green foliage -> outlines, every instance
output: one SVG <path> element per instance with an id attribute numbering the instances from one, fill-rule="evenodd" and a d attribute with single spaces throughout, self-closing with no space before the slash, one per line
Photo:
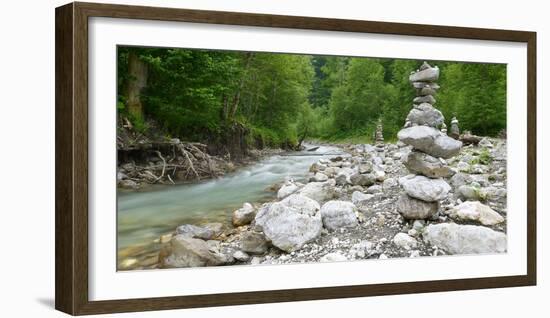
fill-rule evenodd
<path id="1" fill-rule="evenodd" d="M 279 130 L 275 130 L 268 128 L 264 127 L 260 127 L 250 126 L 250 138 L 249 142 L 252 143 L 261 140 L 261 143 L 266 147 L 274 148 L 291 145 L 295 145 L 297 142 L 297 136 L 293 133 L 288 134 Z"/>
<path id="2" fill-rule="evenodd" d="M 131 80 L 128 69 L 128 57 L 130 53 L 138 55 L 148 66 L 147 84 L 140 97 L 146 117 L 153 117 L 168 134 L 188 140 L 203 140 L 222 135 L 237 123 L 249 129 L 248 137 L 270 146 L 294 145 L 304 138 L 314 138 L 337 141 L 372 142 L 377 121 L 382 118 L 385 140 L 394 140 L 412 106 L 415 93 L 408 80 L 409 73 L 419 67 L 422 61 L 350 57 L 323 56 L 180 49 L 120 47 L 118 53 L 118 112 L 128 117 L 136 129 L 146 130 L 147 126 L 143 118 L 128 116 L 125 88 Z M 451 117 L 457 115 L 462 130 L 466 129 L 480 135 L 495 135 L 506 126 L 506 65 L 448 62 L 431 62 L 441 68 L 440 89 L 436 106 L 444 113 L 449 127 Z M 479 160 L 489 160 L 480 154 Z"/>
<path id="3" fill-rule="evenodd" d="M 344 82 L 339 86 L 334 89 L 330 102 L 330 108 L 333 118 L 335 127 L 338 131 L 358 133 L 364 133 L 372 131 L 380 114 L 380 110 L 386 106 L 385 104 L 391 102 L 393 93 L 391 86 L 384 82 L 385 71 L 383 67 L 377 60 L 353 58 L 349 63 Z"/>
<path id="4" fill-rule="evenodd" d="M 290 142 L 296 141 L 296 123 L 302 118 L 301 128 L 305 128 L 304 121 L 309 115 L 310 107 L 308 101 L 313 75 L 313 70 L 309 56 L 279 54 L 255 53 L 243 87 L 239 115 L 242 121 L 256 128 L 264 128 L 272 131 L 277 140 L 286 139 Z"/>
<path id="5" fill-rule="evenodd" d="M 415 96 L 415 92 L 408 79 L 410 72 L 418 67 L 418 61 L 410 60 L 393 60 L 391 64 L 389 64 L 386 70 L 386 74 L 389 74 L 389 80 L 392 90 L 391 101 L 385 104 L 382 110 L 382 116 L 384 132 L 384 136 L 386 140 L 397 140 L 397 133 L 403 126 L 405 119 L 412 107 L 412 101 Z"/>
<path id="6" fill-rule="evenodd" d="M 461 130 L 469 130 L 476 134 L 493 136 L 498 134 L 501 130 L 506 128 L 506 65 L 500 64 L 456 63 L 443 63 L 440 82 L 441 90 L 436 97 L 438 101 L 437 106 L 443 113 L 449 125 L 451 117 L 456 115 L 460 123 Z"/>
<path id="7" fill-rule="evenodd" d="M 405 119 L 412 106 L 412 101 L 415 96 L 415 92 L 408 80 L 409 74 L 420 66 L 423 61 L 364 58 L 330 57 L 321 69 L 323 73 L 319 78 L 331 92 L 327 114 L 333 124 L 327 126 L 326 119 L 322 124 L 324 129 L 316 128 L 318 138 L 342 140 L 357 137 L 363 140 L 371 140 L 377 119 L 382 118 L 385 140 L 395 141 L 397 133 L 402 127 Z M 443 113 L 450 128 L 450 118 L 457 115 L 461 130 L 470 130 L 473 134 L 494 136 L 506 127 L 506 66 L 499 64 L 462 63 L 454 62 L 430 62 L 434 65 L 438 65 L 441 70 L 440 84 L 442 88 L 436 96 L 437 106 Z"/>
<path id="8" fill-rule="evenodd" d="M 118 101 L 117 104 L 117 111 L 124 111 L 125 109 L 125 103 L 122 101 Z"/>
<path id="9" fill-rule="evenodd" d="M 487 149 L 482 149 L 478 156 L 471 159 L 469 163 L 472 165 L 477 164 L 488 165 L 492 163 L 493 159 L 492 155 L 490 153 Z"/>
<path id="10" fill-rule="evenodd" d="M 150 71 L 149 84 L 144 93 L 143 99 L 146 104 L 146 111 L 160 122 L 167 130 L 175 135 L 196 139 L 204 138 L 213 132 L 219 132 L 221 127 L 220 115 L 223 105 L 223 97 L 233 93 L 236 86 L 234 78 L 239 77 L 242 73 L 239 53 L 195 50 L 170 49 L 166 50 L 149 52 L 145 59 L 150 65 Z"/>
<path id="11" fill-rule="evenodd" d="M 149 129 L 149 126 L 143 117 L 133 116 L 134 115 L 129 115 L 128 118 L 133 125 L 134 129 L 139 132 L 142 133 L 143 133 Z"/>
<path id="12" fill-rule="evenodd" d="M 477 187 L 473 187 L 473 190 L 476 197 L 481 201 L 486 201 L 487 199 L 487 192 L 482 190 L 481 188 Z"/>
<path id="13" fill-rule="evenodd" d="M 323 56 L 313 56 L 311 59 L 311 63 L 314 70 L 314 77 L 312 85 L 312 89 L 309 97 L 309 101 L 313 108 L 326 107 L 330 99 L 332 91 L 332 87 L 328 78 L 329 72 L 324 71 L 325 67 L 327 67 L 328 59 L 330 58 Z"/>
<path id="14" fill-rule="evenodd" d="M 488 165 L 492 163 L 493 159 L 492 155 L 490 153 L 487 149 L 483 149 L 480 154 L 479 157 L 480 162 L 485 165 Z"/>

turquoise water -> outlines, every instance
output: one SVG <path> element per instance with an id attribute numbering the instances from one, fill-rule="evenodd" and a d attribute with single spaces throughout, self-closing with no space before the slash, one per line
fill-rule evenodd
<path id="1" fill-rule="evenodd" d="M 205 181 L 200 183 L 153 187 L 150 191 L 136 192 L 118 192 L 118 213 L 117 217 L 118 231 L 118 247 L 119 251 L 133 246 L 150 244 L 161 235 L 175 230 L 178 225 L 185 224 L 199 224 L 211 222 L 221 222 L 230 224 L 232 212 L 246 202 L 258 202 L 267 201 L 274 198 L 276 194 L 266 190 L 272 185 L 283 181 L 287 175 L 299 180 L 305 177 L 311 164 L 324 157 L 329 157 L 339 152 L 338 148 L 321 146 L 317 151 L 309 152 L 304 151 L 272 156 L 218 179 Z"/>

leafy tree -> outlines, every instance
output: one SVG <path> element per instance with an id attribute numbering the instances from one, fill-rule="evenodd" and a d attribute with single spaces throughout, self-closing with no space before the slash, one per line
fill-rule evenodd
<path id="1" fill-rule="evenodd" d="M 233 96 L 238 85 L 233 79 L 239 77 L 243 71 L 239 61 L 241 57 L 238 53 L 196 50 L 169 49 L 150 52 L 142 58 L 148 61 L 151 72 L 148 85 L 144 93 L 144 99 L 147 104 L 147 112 L 163 124 L 166 129 L 174 134 L 191 138 L 202 138 L 212 132 L 218 131 L 223 123 L 222 118 L 222 112 L 224 100 L 228 96 Z"/>
<path id="2" fill-rule="evenodd" d="M 417 60 L 383 59 L 355 57 L 317 56 L 253 52 L 242 52 L 184 49 L 120 47 L 118 51 L 118 97 L 117 110 L 143 132 L 148 129 L 144 118 L 153 118 L 168 134 L 189 140 L 208 140 L 228 133 L 237 125 L 250 132 L 249 137 L 269 146 L 295 146 L 306 138 L 337 139 L 358 138 L 365 141 L 371 140 L 378 118 L 382 119 L 385 138 L 394 140 L 411 108 L 415 92 L 408 80 L 410 72 L 418 68 L 422 62 Z M 449 126 L 452 115 L 458 117 L 461 127 L 480 135 L 494 135 L 506 127 L 506 65 L 436 61 L 429 62 L 441 68 L 440 90 L 436 96 L 438 108 L 443 112 Z"/>
<path id="3" fill-rule="evenodd" d="M 410 72 L 415 69 L 420 65 L 418 61 L 410 60 L 392 60 L 392 63 L 388 65 L 389 73 L 392 75 L 389 77 L 391 90 L 391 102 L 385 104 L 385 106 L 382 111 L 383 113 L 383 120 L 384 136 L 388 139 L 396 139 L 397 132 L 402 128 L 408 113 L 413 107 L 412 101 L 415 96 L 415 92 L 408 79 Z"/>
<path id="4" fill-rule="evenodd" d="M 439 96 L 441 108 L 445 116 L 449 119 L 453 116 L 457 116 L 462 130 L 469 130 L 476 134 L 483 135 L 495 135 L 506 128 L 506 66 L 501 64 L 461 63 L 452 63 L 442 68 L 441 92 Z"/>
<path id="5" fill-rule="evenodd" d="M 327 79 L 327 75 L 326 70 L 324 72 L 324 68 L 327 63 L 327 57 L 323 56 L 312 56 L 311 59 L 311 63 L 314 70 L 314 77 L 311 92 L 309 96 L 309 101 L 314 108 L 321 107 L 327 107 L 331 95 L 332 89 Z"/>
<path id="6" fill-rule="evenodd" d="M 379 61 L 375 59 L 357 58 L 351 58 L 345 75 L 345 79 L 341 85 L 334 89 L 330 103 L 330 108 L 337 131 L 353 135 L 356 134 L 366 134 L 370 135 L 374 130 L 376 122 L 381 115 L 381 109 L 384 109 L 386 104 L 392 101 L 392 87 L 384 82 L 385 72 L 384 68 Z"/>

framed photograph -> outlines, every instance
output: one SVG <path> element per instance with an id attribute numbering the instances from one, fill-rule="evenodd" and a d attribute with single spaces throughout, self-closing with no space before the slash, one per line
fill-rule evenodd
<path id="1" fill-rule="evenodd" d="M 309 300 L 536 285 L 536 36 L 535 32 L 163 8 L 74 2 L 56 9 L 56 309 L 74 315 Z"/>

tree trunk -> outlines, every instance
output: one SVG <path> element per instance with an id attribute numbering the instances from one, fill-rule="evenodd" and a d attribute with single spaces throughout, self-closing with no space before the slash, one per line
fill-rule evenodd
<path id="1" fill-rule="evenodd" d="M 307 138 L 308 132 L 308 128 L 310 127 L 306 126 L 304 129 L 304 130 L 301 137 L 300 138 L 297 148 L 297 150 L 301 150 L 303 141 Z"/>
<path id="2" fill-rule="evenodd" d="M 127 106 L 129 114 L 136 118 L 143 118 L 143 108 L 140 97 L 142 89 L 146 86 L 147 82 L 147 65 L 142 61 L 139 58 L 135 52 L 130 52 L 128 58 L 128 71 L 130 78 L 128 82 L 127 89 L 128 89 L 127 93 L 128 97 Z"/>
<path id="3" fill-rule="evenodd" d="M 233 119 L 236 114 L 238 107 L 238 106 L 240 99 L 241 91 L 244 85 L 244 84 L 253 55 L 252 51 L 245 54 L 245 66 L 243 74 L 241 78 L 236 92 L 234 96 L 231 108 L 229 119 Z"/>
<path id="4" fill-rule="evenodd" d="M 222 111 L 221 116 L 222 120 L 227 120 L 229 111 L 229 105 L 227 96 L 224 94 L 223 93 L 222 100 Z"/>

